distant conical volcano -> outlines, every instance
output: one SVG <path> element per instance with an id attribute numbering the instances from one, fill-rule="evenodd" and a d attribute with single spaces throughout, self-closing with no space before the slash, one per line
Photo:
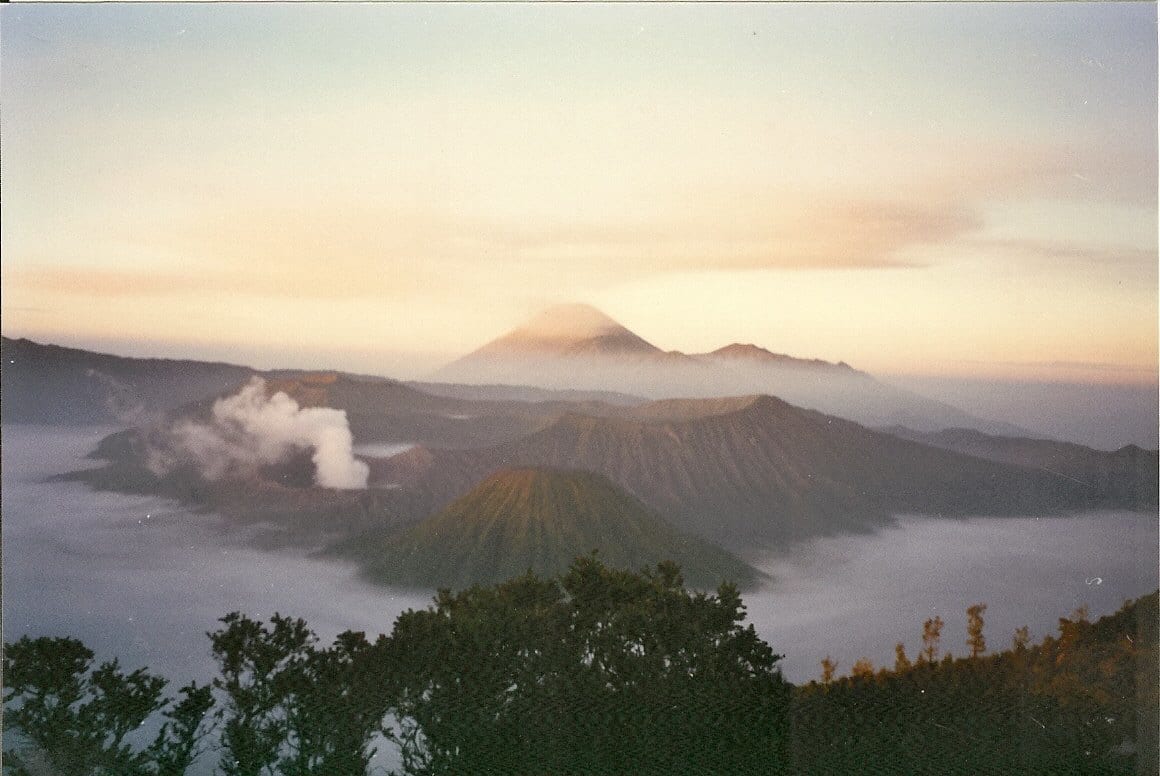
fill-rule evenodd
<path id="1" fill-rule="evenodd" d="M 651 398 L 699 398 L 766 394 L 778 396 L 792 403 L 873 426 L 905 425 L 922 431 L 964 426 L 994 433 L 1019 433 L 1015 429 L 976 418 L 958 409 L 890 386 L 846 364 L 780 354 L 756 345 L 733 343 L 708 353 L 691 355 L 659 348 L 595 308 L 581 303 L 552 306 L 518 327 L 438 370 L 431 376 L 436 382 L 496 386 L 528 386 L 576 391 L 605 391 Z"/>
<path id="2" fill-rule="evenodd" d="M 594 307 L 582 304 L 567 304 L 548 308 L 507 335 L 483 347 L 491 353 L 506 348 L 572 353 L 601 353 L 618 352 L 660 353 L 661 351 Z"/>
<path id="3" fill-rule="evenodd" d="M 486 344 L 456 363 L 467 365 L 485 358 L 509 356 L 535 356 L 539 355 L 574 356 L 619 354 L 664 355 L 662 351 L 592 306 L 581 304 L 565 304 L 550 307 L 510 332 Z"/>
<path id="4" fill-rule="evenodd" d="M 468 493 L 402 535 L 387 538 L 380 547 L 371 549 L 370 574 L 378 580 L 404 584 L 459 587 L 500 581 L 530 570 L 545 576 L 564 572 L 575 557 L 596 551 L 605 565 L 634 570 L 669 559 L 679 564 L 688 584 L 711 589 L 724 580 L 747 586 L 760 575 L 737 558 L 708 542 L 678 533 L 657 514 L 601 474 L 541 468 L 504 469 L 487 477 Z"/>
<path id="5" fill-rule="evenodd" d="M 548 308 L 518 327 L 437 371 L 431 378 L 439 382 L 504 385 L 531 385 L 553 389 L 607 390 L 652 396 L 658 386 L 678 380 L 681 385 L 713 378 L 713 368 L 683 354 L 665 352 L 590 305 L 566 304 Z"/>

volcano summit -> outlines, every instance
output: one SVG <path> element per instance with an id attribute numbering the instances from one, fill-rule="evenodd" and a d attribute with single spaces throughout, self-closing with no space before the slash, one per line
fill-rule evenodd
<path id="1" fill-rule="evenodd" d="M 626 393 L 649 398 L 700 398 L 764 394 L 775 395 L 791 403 L 873 426 L 902 425 L 924 432 L 953 427 L 973 428 L 989 433 L 1017 434 L 1020 430 L 974 417 L 952 406 L 893 387 L 844 363 L 789 356 L 752 344 L 731 343 L 705 354 L 688 354 L 657 347 L 594 307 L 580 303 L 549 307 L 525 323 L 436 371 L 432 378 L 437 382 L 482 385 L 533 386 L 540 388 Z"/>

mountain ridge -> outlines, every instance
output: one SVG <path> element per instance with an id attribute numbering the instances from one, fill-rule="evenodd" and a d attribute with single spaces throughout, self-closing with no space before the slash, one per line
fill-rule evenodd
<path id="1" fill-rule="evenodd" d="M 539 465 L 599 472 L 669 519 L 675 527 L 729 547 L 742 548 L 752 544 L 780 545 L 804 537 L 870 529 L 889 523 L 896 514 L 1001 515 L 1058 513 L 1105 507 L 1138 509 L 1150 506 L 1066 476 L 1007 463 L 990 461 L 868 429 L 854 422 L 799 408 L 775 397 L 757 396 L 711 405 L 720 412 L 676 417 L 669 411 L 653 418 L 593 416 L 570 412 L 531 435 L 487 449 L 425 452 L 426 463 L 405 458 L 380 460 L 371 466 L 372 482 L 391 482 L 423 492 L 434 510 L 452 501 L 498 466 Z"/>
<path id="2" fill-rule="evenodd" d="M 766 348 L 750 343 L 734 342 L 706 353 L 694 354 L 695 358 L 771 363 L 781 365 L 791 365 L 803 368 L 830 370 L 840 370 L 862 374 L 867 374 L 856 370 L 844 361 L 831 362 L 820 359 L 805 359 L 771 351 Z"/>
<path id="3" fill-rule="evenodd" d="M 258 371 L 249 367 L 223 362 L 121 356 L 3 336 L 0 340 L 0 350 L 4 363 L 0 373 L 0 410 L 4 422 L 37 423 L 49 425 L 96 424 L 135 422 L 147 416 L 164 412 L 242 384 Z"/>
<path id="4" fill-rule="evenodd" d="M 1160 477 L 1160 454 L 1155 450 L 1146 450 L 1134 444 L 1125 445 L 1114 451 L 1098 450 L 1074 443 L 1045 439 L 991 435 L 972 429 L 947 429 L 937 432 L 921 433 L 900 426 L 884 430 L 896 436 L 936 447 L 1003 463 L 1013 464 L 1070 478 L 1102 488 L 1122 500 L 1152 505 L 1159 501 Z"/>

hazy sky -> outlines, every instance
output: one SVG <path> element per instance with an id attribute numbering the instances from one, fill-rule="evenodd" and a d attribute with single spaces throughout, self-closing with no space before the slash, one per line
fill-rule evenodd
<path id="1" fill-rule="evenodd" d="M 699 351 L 740 340 L 801 356 L 841 359 L 871 371 L 1114 381 L 1155 380 L 1157 352 L 1157 12 L 1155 4 L 355 5 L 327 4 L 8 5 L 0 9 L 3 333 L 124 352 L 223 358 L 263 366 L 324 365 L 411 377 L 478 346 L 551 302 L 590 301 L 663 349 Z"/>

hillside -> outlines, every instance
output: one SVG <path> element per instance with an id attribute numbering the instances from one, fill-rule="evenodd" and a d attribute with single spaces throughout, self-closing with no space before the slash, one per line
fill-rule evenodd
<path id="1" fill-rule="evenodd" d="M 869 373 L 855 369 L 846 363 L 800 358 L 773 352 L 755 345 L 733 343 L 712 352 L 695 356 L 700 361 L 715 366 L 720 373 L 720 387 L 732 389 L 717 394 L 773 394 L 792 404 L 849 419 L 868 425 L 907 425 L 926 430 L 958 426 L 977 428 L 993 433 L 1023 434 L 1023 429 L 971 415 L 956 407 L 882 382 Z"/>
<path id="2" fill-rule="evenodd" d="M 243 383 L 255 372 L 247 367 L 230 364 L 189 360 L 129 358 L 5 337 L 0 343 L 3 365 L 0 375 L 2 422 L 56 425 L 102 424 L 134 422 L 231 389 Z"/>
<path id="3" fill-rule="evenodd" d="M 1018 465 L 1073 479 L 1106 494 L 1115 501 L 1154 507 L 1160 499 L 1160 457 L 1156 450 L 1146 450 L 1134 445 L 1128 445 L 1114 451 L 1096 450 L 1082 445 L 1050 440 L 988 435 L 971 429 L 949 429 L 939 432 L 923 433 L 900 427 L 882 429 L 903 438 L 985 459 Z"/>
<path id="4" fill-rule="evenodd" d="M 568 415 L 528 437 L 483 450 L 419 450 L 372 465 L 371 482 L 396 484 L 421 493 L 435 509 L 446 505 L 499 466 L 537 465 L 594 471 L 604 475 L 665 516 L 679 529 L 737 548 L 753 542 L 773 546 L 804 537 L 873 528 L 900 513 L 943 515 L 1002 515 L 1054 513 L 1100 507 L 1141 508 L 1147 504 L 1057 474 L 976 458 L 867 429 L 854 423 L 795 407 L 773 397 L 752 397 L 747 400 L 711 400 L 704 415 L 695 412 L 698 401 L 666 402 L 655 408 L 655 419 Z M 637 412 L 643 417 L 651 409 L 648 405 Z"/>
<path id="5" fill-rule="evenodd" d="M 500 581 L 531 570 L 540 575 L 562 574 L 576 557 L 596 551 L 602 562 L 611 567 L 635 570 L 669 559 L 680 564 L 689 585 L 713 589 L 724 579 L 748 586 L 758 579 L 759 573 L 725 551 L 694 538 L 680 535 L 654 512 L 605 477 L 587 472 L 524 468 L 503 470 L 490 476 L 442 510 L 407 531 L 360 550 L 369 576 L 377 581 L 432 587 L 457 587 Z"/>
<path id="6" fill-rule="evenodd" d="M 703 385 L 713 380 L 714 368 L 684 354 L 665 352 L 596 309 L 586 305 L 571 304 L 550 307 L 523 324 L 437 370 L 429 379 L 442 383 L 498 385 L 524 385 L 555 390 L 631 394 L 654 398 L 667 395 L 670 388 L 676 388 L 682 396 L 687 385 Z"/>
<path id="7" fill-rule="evenodd" d="M 355 439 L 361 442 L 413 443 L 449 448 L 486 446 L 522 436 L 544 426 L 564 411 L 558 404 L 548 403 L 537 404 L 515 401 L 480 401 L 433 395 L 395 381 L 357 379 L 341 374 L 300 374 L 269 381 L 267 390 L 284 392 L 304 407 L 331 407 L 345 412 Z M 582 403 L 567 407 L 583 407 Z"/>
<path id="8" fill-rule="evenodd" d="M 534 400 L 456 396 L 457 391 L 431 392 L 393 380 L 358 378 L 340 373 L 289 372 L 276 379 L 268 379 L 268 391 L 285 393 L 304 407 L 330 407 L 345 412 L 355 439 L 361 443 L 408 443 L 441 448 L 472 448 L 485 447 L 520 438 L 546 427 L 568 413 L 620 416 L 633 414 L 633 404 L 641 404 L 643 400 L 608 403 L 598 397 L 578 392 L 574 395 L 547 392 Z"/>

